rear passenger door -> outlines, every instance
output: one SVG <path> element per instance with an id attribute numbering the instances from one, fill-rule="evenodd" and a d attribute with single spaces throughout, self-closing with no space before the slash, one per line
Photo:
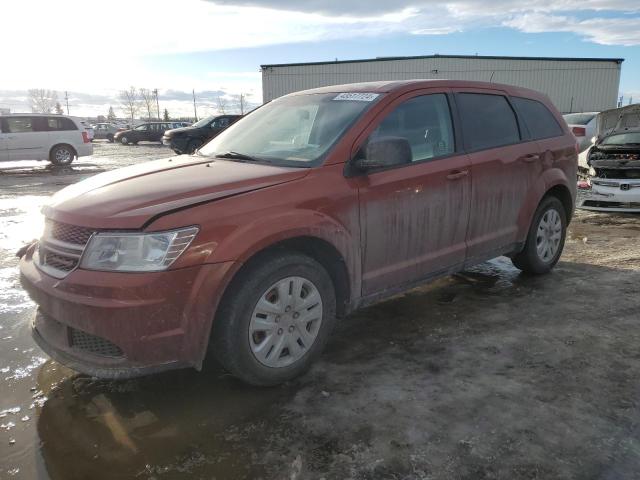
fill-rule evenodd
<path id="1" fill-rule="evenodd" d="M 458 89 L 455 96 L 465 147 L 470 159 L 472 184 L 471 207 L 467 240 L 469 263 L 495 255 L 502 254 L 517 242 L 519 216 L 530 188 L 538 177 L 540 169 L 539 149 L 536 142 L 525 138 L 513 107 L 505 93 L 500 91 L 479 89 Z"/>
<path id="2" fill-rule="evenodd" d="M 363 294 L 368 295 L 393 287 L 414 282 L 463 264 L 466 252 L 466 235 L 471 189 L 468 158 L 456 143 L 447 92 L 428 90 L 404 96 L 394 101 L 364 133 L 368 137 L 363 143 L 384 137 L 399 137 L 408 140 L 412 153 L 412 162 L 381 170 L 370 170 L 354 177 L 359 193 L 362 248 Z"/>

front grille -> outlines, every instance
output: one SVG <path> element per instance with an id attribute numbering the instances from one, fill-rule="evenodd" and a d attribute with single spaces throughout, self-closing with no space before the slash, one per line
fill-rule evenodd
<path id="1" fill-rule="evenodd" d="M 94 230 L 88 228 L 71 225 L 46 219 L 45 236 L 49 235 L 52 238 L 64 242 L 84 246 L 88 241 Z"/>
<path id="2" fill-rule="evenodd" d="M 96 355 L 116 358 L 123 357 L 123 352 L 118 346 L 107 340 L 97 336 L 89 334 L 83 331 L 70 327 L 71 335 L 71 347 Z"/>
<path id="3" fill-rule="evenodd" d="M 41 264 L 63 272 L 69 272 L 75 268 L 78 264 L 78 260 L 74 258 L 70 258 L 62 255 L 58 255 L 54 253 L 49 252 L 44 249 L 41 255 Z"/>
<path id="4" fill-rule="evenodd" d="M 95 230 L 84 227 L 75 226 L 47 219 L 45 223 L 45 230 L 38 249 L 38 259 L 37 263 L 44 272 L 56 278 L 63 278 L 70 272 L 77 267 L 85 247 L 91 236 Z"/>

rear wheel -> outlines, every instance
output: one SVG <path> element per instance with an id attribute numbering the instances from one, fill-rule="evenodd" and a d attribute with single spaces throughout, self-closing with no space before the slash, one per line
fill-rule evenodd
<path id="1" fill-rule="evenodd" d="M 211 341 L 213 352 L 220 363 L 235 376 L 250 384 L 264 386 L 275 385 L 291 379 L 303 373 L 320 354 L 335 323 L 335 292 L 330 276 L 320 264 L 307 256 L 295 253 L 278 253 L 258 261 L 244 271 L 232 282 L 216 316 Z"/>
<path id="2" fill-rule="evenodd" d="M 71 146 L 67 145 L 58 145 L 51 149 L 50 156 L 50 160 L 52 164 L 58 166 L 62 166 L 71 164 L 76 155 L 75 150 Z"/>
<path id="3" fill-rule="evenodd" d="M 566 212 L 561 201 L 556 196 L 548 196 L 543 199 L 534 215 L 527 238 L 524 249 L 512 258 L 514 265 L 525 272 L 533 274 L 541 274 L 549 272 L 559 260 L 565 243 L 567 223 Z"/>
<path id="4" fill-rule="evenodd" d="M 109 143 L 113 143 L 114 142 L 114 138 L 113 134 L 108 134 L 107 137 L 106 137 Z"/>

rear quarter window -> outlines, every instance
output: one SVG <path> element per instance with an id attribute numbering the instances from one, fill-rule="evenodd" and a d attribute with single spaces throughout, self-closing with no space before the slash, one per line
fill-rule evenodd
<path id="1" fill-rule="evenodd" d="M 46 124 L 48 131 L 66 131 L 79 130 L 75 124 L 71 119 L 64 117 L 46 117 Z"/>
<path id="2" fill-rule="evenodd" d="M 544 104 L 538 101 L 530 99 L 518 97 L 512 97 L 512 101 L 520 116 L 529 131 L 533 140 L 562 136 L 564 132 L 555 117 Z"/>
<path id="3" fill-rule="evenodd" d="M 472 151 L 493 148 L 518 143 L 521 139 L 517 120 L 514 112 L 506 98 L 501 95 L 492 94 L 458 93 L 456 99 L 461 121 L 466 149 Z"/>

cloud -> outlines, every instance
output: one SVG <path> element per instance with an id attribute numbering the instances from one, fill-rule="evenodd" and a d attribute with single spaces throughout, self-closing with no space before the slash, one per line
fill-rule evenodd
<path id="1" fill-rule="evenodd" d="M 483 15 L 492 14 L 499 11 L 504 12 L 517 12 L 530 11 L 543 12 L 587 10 L 608 10 L 628 12 L 635 12 L 640 11 L 640 6 L 632 0 L 582 0 L 578 6 L 574 0 L 560 0 L 556 1 L 540 0 L 533 0 L 525 3 L 520 0 L 464 0 L 460 1 L 432 0 L 396 0 L 391 2 L 387 0 L 274 0 L 209 0 L 217 5 L 234 6 L 246 6 L 288 11 L 348 16 L 369 16 L 411 9 L 427 11 L 432 15 L 440 15 L 439 9 L 447 9 L 465 14 Z"/>
<path id="2" fill-rule="evenodd" d="M 573 33 L 595 43 L 606 45 L 618 45 L 629 46 L 640 45 L 640 18 L 635 17 L 629 18 L 594 18 L 582 20 L 566 16 L 558 16 L 535 13 L 519 15 L 502 23 L 506 26 L 528 33 L 561 32 L 568 32 Z"/>

